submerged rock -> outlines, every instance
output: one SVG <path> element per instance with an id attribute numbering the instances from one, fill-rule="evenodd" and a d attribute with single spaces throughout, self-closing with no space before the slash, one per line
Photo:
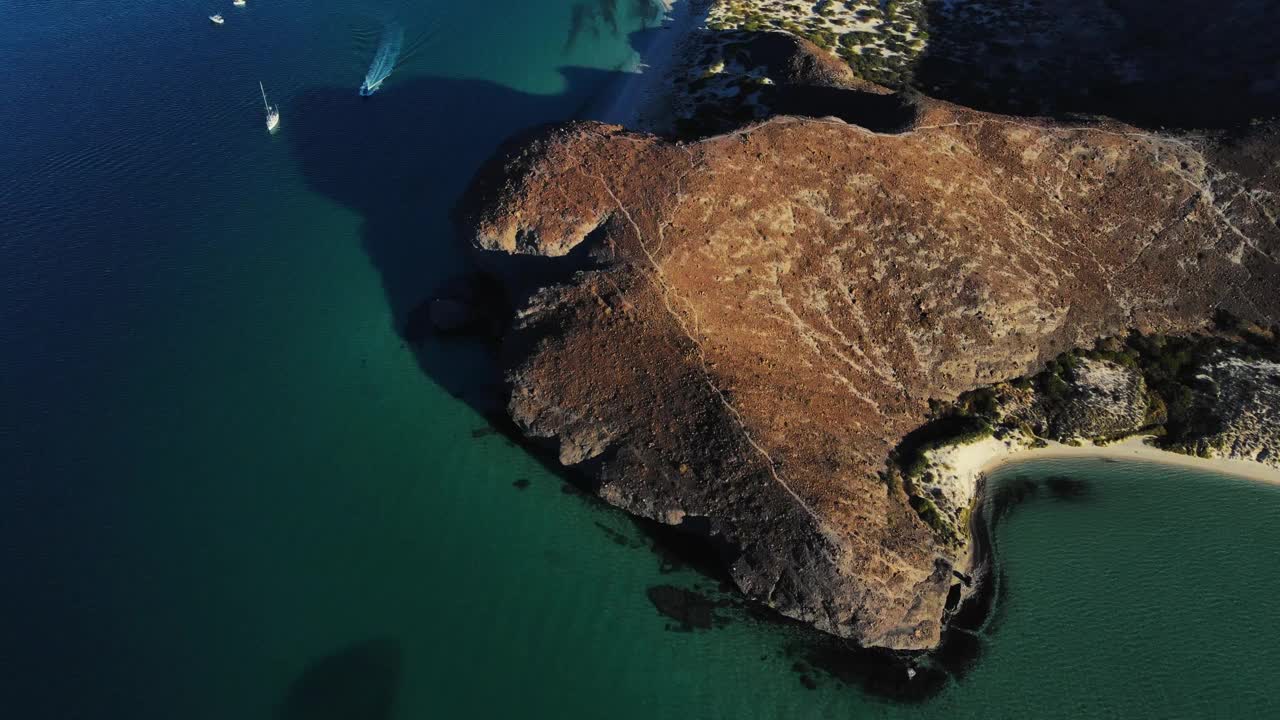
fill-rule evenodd
<path id="1" fill-rule="evenodd" d="M 502 285 L 494 278 L 480 272 L 454 278 L 439 289 L 436 295 L 423 301 L 409 312 L 403 332 L 405 339 L 419 344 L 433 334 L 444 335 L 475 335 L 492 337 L 499 335 L 510 314 L 507 295 Z"/>
<path id="2" fill-rule="evenodd" d="M 723 625 L 728 621 L 716 611 L 732 604 L 726 601 L 715 599 L 695 590 L 668 585 L 658 585 L 648 588 L 646 593 L 650 601 L 660 614 L 676 621 L 677 625 L 668 627 L 684 632 L 709 629 Z"/>

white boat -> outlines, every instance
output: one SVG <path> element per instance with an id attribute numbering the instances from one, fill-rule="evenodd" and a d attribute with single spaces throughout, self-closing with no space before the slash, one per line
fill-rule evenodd
<path id="1" fill-rule="evenodd" d="M 237 7 L 244 7 L 246 4 L 246 0 L 233 0 L 233 5 Z"/>
<path id="2" fill-rule="evenodd" d="M 209 20 L 216 25 L 220 25 L 224 24 L 224 18 L 219 14 L 214 14 L 216 15 L 209 16 Z"/>
<path id="3" fill-rule="evenodd" d="M 260 89 L 264 102 L 264 107 L 266 115 L 266 125 L 269 133 L 274 133 L 278 128 L 280 121 L 280 115 L 278 107 L 270 105 L 265 94 L 265 89 L 260 81 Z"/>

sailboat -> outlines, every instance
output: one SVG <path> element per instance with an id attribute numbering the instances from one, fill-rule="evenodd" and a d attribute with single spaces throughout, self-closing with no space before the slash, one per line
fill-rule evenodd
<path id="1" fill-rule="evenodd" d="M 269 132 L 274 133 L 278 128 L 280 121 L 280 115 L 278 107 L 270 105 L 265 94 L 265 90 L 260 80 L 260 89 L 262 94 L 266 116 L 266 125 Z"/>

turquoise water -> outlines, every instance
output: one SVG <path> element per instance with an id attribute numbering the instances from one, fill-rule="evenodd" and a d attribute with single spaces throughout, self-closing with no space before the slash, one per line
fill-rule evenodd
<path id="1" fill-rule="evenodd" d="M 397 332 L 410 308 L 464 267 L 448 214 L 474 169 L 514 132 L 584 112 L 632 56 L 644 9 L 634 1 L 494 0 L 485 3 L 253 0 L 242 10 L 221 2 L 10 1 L 0 5 L 0 54 L 8 71 L 0 120 L 0 256 L 0 559 L 7 579 L 0 603 L 0 705 L 6 717 L 65 718 L 784 717 L 1051 715 L 1086 711 L 1168 718 L 1171 709 L 1276 710 L 1276 697 L 1262 681 L 1280 636 L 1263 620 L 1275 605 L 1276 488 L 1163 471 L 1072 468 L 1093 481 L 1088 503 L 1033 499 L 999 526 L 996 541 L 1008 563 L 1006 595 L 981 659 L 963 680 L 921 705 L 890 703 L 807 668 L 818 689 L 805 689 L 793 667 L 808 635 L 724 609 L 725 628 L 673 633 L 645 595 L 653 585 L 714 588 L 693 570 L 668 568 L 626 517 L 563 491 L 561 479 L 489 429 L 483 414 L 491 360 L 478 344 L 430 341 L 415 352 Z M 411 37 L 434 31 L 370 99 L 356 93 L 376 49 L 376 30 L 390 17 Z M 257 81 L 282 109 L 281 133 L 264 133 Z M 1095 573 L 1064 583 L 1064 568 Z M 216 29 L 204 17 L 218 10 L 228 21 Z"/>

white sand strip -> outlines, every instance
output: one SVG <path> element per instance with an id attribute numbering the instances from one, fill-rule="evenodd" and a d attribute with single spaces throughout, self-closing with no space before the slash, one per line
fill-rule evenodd
<path id="1" fill-rule="evenodd" d="M 1087 444 L 1077 447 L 1051 442 L 1048 447 L 1035 449 L 1027 448 L 1007 449 L 1004 453 L 990 445 L 987 449 L 995 451 L 984 455 L 970 454 L 965 457 L 970 463 L 982 461 L 977 471 L 985 475 L 1002 465 L 1018 461 L 1051 458 L 1104 458 L 1157 463 L 1235 476 L 1273 484 L 1280 484 L 1280 469 L 1249 460 L 1220 458 L 1202 458 L 1163 450 L 1145 443 L 1145 437 L 1135 436 L 1122 441 L 1103 446 Z M 970 474 L 973 468 L 965 468 Z"/>

